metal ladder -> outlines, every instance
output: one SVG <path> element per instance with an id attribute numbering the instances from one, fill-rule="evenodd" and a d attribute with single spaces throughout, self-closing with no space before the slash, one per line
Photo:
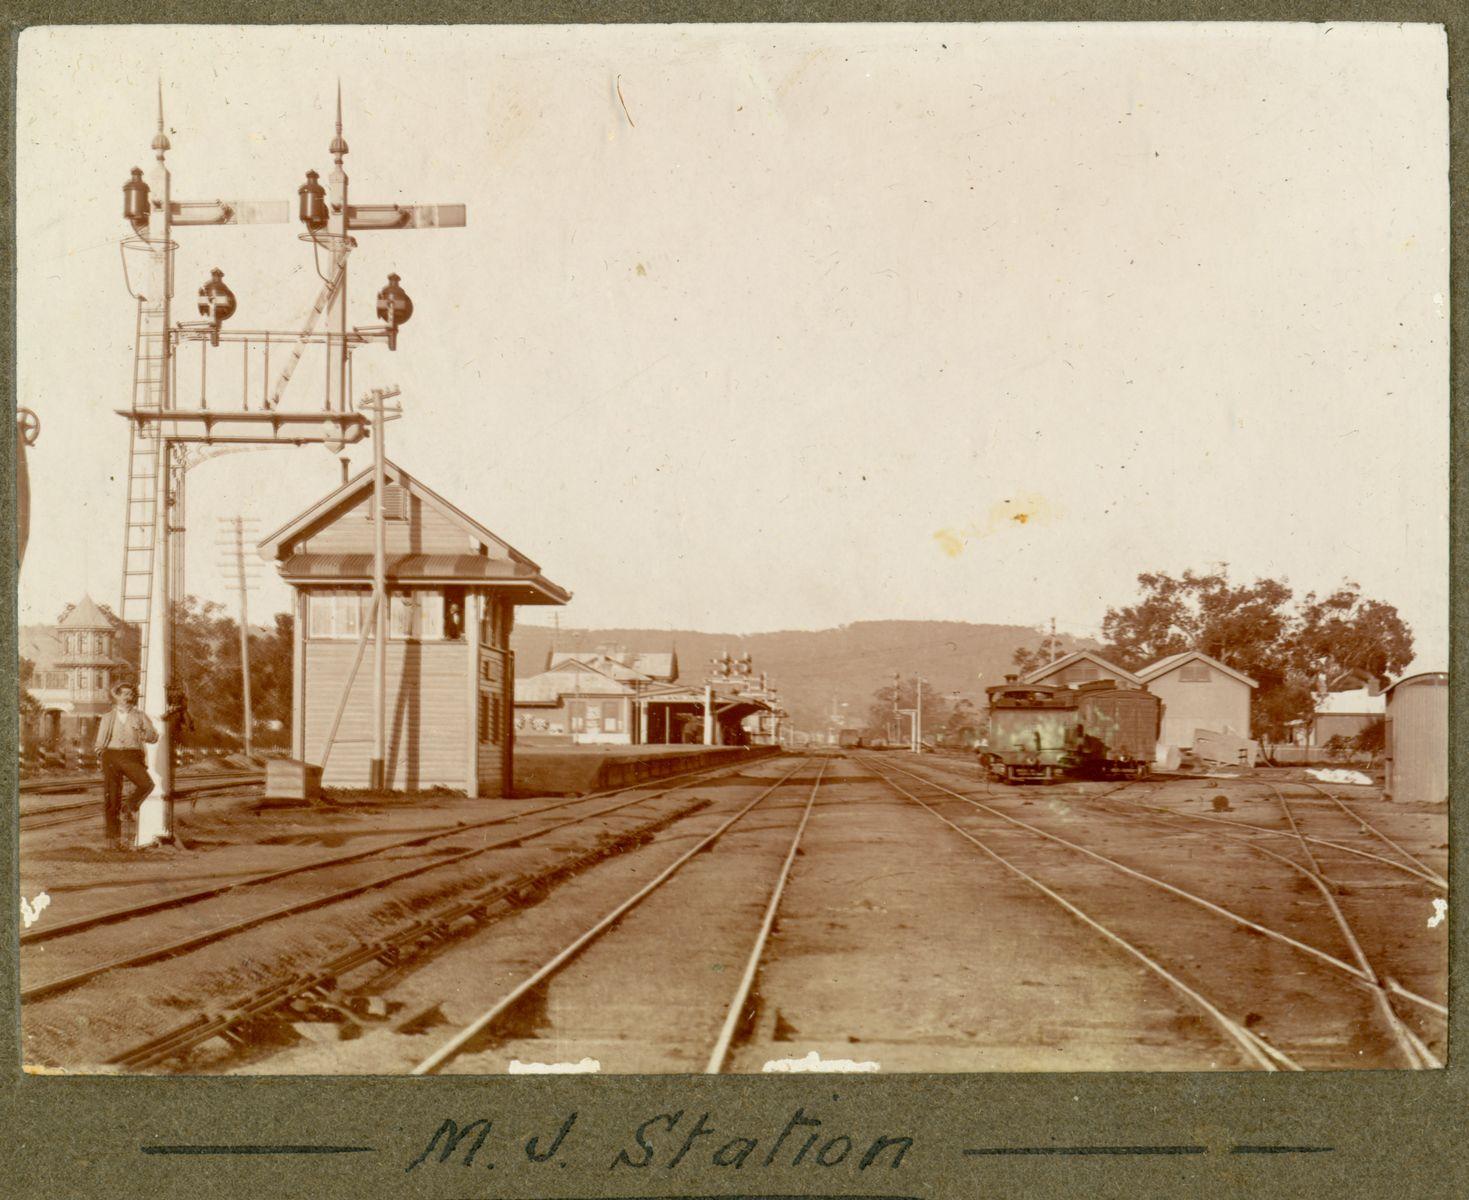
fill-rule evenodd
<path id="1" fill-rule="evenodd" d="M 125 622 L 136 623 L 140 629 L 139 704 L 143 703 L 147 661 L 159 514 L 160 441 L 156 427 L 149 429 L 134 421 L 130 423 L 129 465 L 125 506 L 124 549 L 119 617 Z M 161 410 L 166 395 L 163 305 L 139 296 L 137 303 L 134 364 L 131 403 L 134 410 Z"/>

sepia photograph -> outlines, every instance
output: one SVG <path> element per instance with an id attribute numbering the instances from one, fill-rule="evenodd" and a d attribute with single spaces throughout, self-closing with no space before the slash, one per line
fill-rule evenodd
<path id="1" fill-rule="evenodd" d="M 1449 66 L 1444 29 L 1416 24 L 997 24 L 31 27 L 18 38 L 14 215 L 21 1057 L 33 1074 L 215 1076 L 1363 1071 L 1440 1070 L 1449 1058 Z"/>

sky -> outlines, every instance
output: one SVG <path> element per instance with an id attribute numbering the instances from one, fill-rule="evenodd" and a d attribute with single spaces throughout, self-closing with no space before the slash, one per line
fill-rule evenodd
<path id="1" fill-rule="evenodd" d="M 308 168 L 328 172 L 336 81 L 340 78 L 353 203 L 466 203 L 466 229 L 360 233 L 348 285 L 351 323 L 375 324 L 371 298 L 395 270 L 417 307 L 393 354 L 377 344 L 356 352 L 353 390 L 395 383 L 407 411 L 387 436 L 388 456 L 528 555 L 575 595 L 562 624 L 749 632 L 895 618 L 1041 624 L 1094 634 L 1106 609 L 1133 600 L 1139 571 L 1227 568 L 1233 577 L 1284 576 L 1301 594 L 1351 581 L 1398 608 L 1415 632 L 1422 669 L 1446 664 L 1448 573 L 1448 144 L 1444 36 L 1425 25 L 1025 25 L 29 29 L 20 36 L 17 150 L 18 402 L 40 415 L 41 439 L 31 452 L 32 529 L 20 587 L 20 620 L 45 623 L 84 591 L 115 605 L 120 584 L 122 517 L 134 316 L 120 265 L 121 188 L 131 166 L 148 167 L 161 77 L 175 198 L 290 200 Z M 238 513 L 268 534 L 335 486 L 340 466 L 323 448 L 273 449 L 212 459 L 189 473 L 189 591 L 228 603 L 219 523 Z M 300 225 L 180 229 L 176 304 L 191 318 L 194 292 L 217 265 L 240 299 L 233 327 L 296 329 L 321 287 Z M 244 372 L 226 346 L 207 365 L 211 405 L 224 405 Z M 285 607 L 286 590 L 260 562 L 251 617 Z M 320 408 L 320 375 L 303 362 L 284 406 Z M 181 401 L 198 382 L 199 349 L 180 359 Z"/>

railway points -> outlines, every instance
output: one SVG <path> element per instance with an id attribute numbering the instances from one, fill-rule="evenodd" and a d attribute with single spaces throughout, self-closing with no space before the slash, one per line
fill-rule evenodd
<path id="1" fill-rule="evenodd" d="M 1020 819 L 1013 814 L 1014 793 L 999 797 L 986 784 L 985 801 L 931 780 L 931 774 L 896 769 L 916 780 L 922 778 L 946 796 L 1186 902 L 1298 952 L 1337 975 L 1336 992 L 1344 983 L 1367 998 L 1375 1008 L 1376 1045 L 1360 1042 L 1353 1049 L 1359 1065 L 1430 1067 L 1441 1064 L 1446 1032 L 1439 938 L 1403 938 L 1401 931 L 1429 901 L 1421 881 L 1405 880 L 1397 869 L 1387 892 L 1379 885 L 1369 895 L 1365 881 L 1356 876 L 1344 887 L 1337 872 L 1324 873 L 1289 801 L 1275 783 L 1263 783 L 1299 848 L 1295 858 L 1262 845 L 1259 833 L 1191 835 L 1194 840 L 1215 846 L 1208 858 L 1179 846 L 1176 837 L 1143 844 L 1101 818 L 1103 812 L 1170 815 L 1170 810 L 1103 791 L 1089 801 L 1085 794 L 1051 799 Z M 1222 848 L 1239 845 L 1256 859 L 1273 860 L 1316 898 L 1309 902 L 1230 857 Z M 1183 889 L 1099 852 L 1119 837 L 1130 850 L 1145 852 L 1170 878 L 1188 883 Z M 1159 906 L 1140 924 L 1150 938 L 1167 944 L 1166 931 L 1173 926 Z M 1302 995 L 1289 992 L 1274 1010 L 1294 1017 L 1305 1007 Z M 1368 855 L 1351 861 L 1379 875 L 1399 865 Z M 1263 1029 L 1272 1009 L 1257 1003 L 1257 1022 Z M 1231 963 L 1248 985 L 1250 973 L 1244 962 Z M 1275 968 L 1262 968 L 1253 973 L 1267 982 L 1275 976 Z M 1399 982 L 1405 974 L 1420 983 L 1416 990 Z M 1385 949 L 1393 961 L 1376 960 L 1379 948 Z M 1229 906 L 1254 912 L 1256 921 Z"/>

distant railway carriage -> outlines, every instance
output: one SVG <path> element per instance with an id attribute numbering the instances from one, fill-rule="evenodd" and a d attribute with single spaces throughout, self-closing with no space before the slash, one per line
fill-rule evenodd
<path id="1" fill-rule="evenodd" d="M 1065 774 L 1145 775 L 1155 752 L 1163 707 L 1157 697 L 1142 689 L 1120 687 L 1113 681 L 1100 681 L 1078 688 L 1010 682 L 988 688 L 989 722 L 985 741 L 978 750 L 980 760 L 991 776 L 1009 783 L 1030 780 L 1051 781 Z"/>
<path id="2" fill-rule="evenodd" d="M 842 729 L 839 735 L 839 744 L 842 749 L 862 748 L 863 744 L 863 739 L 858 731 L 849 729 Z"/>

